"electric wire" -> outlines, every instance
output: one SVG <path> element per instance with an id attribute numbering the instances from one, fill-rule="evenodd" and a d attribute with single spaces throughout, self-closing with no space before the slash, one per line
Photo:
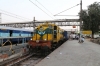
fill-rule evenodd
<path id="1" fill-rule="evenodd" d="M 17 17 L 14 18 L 18 17 L 16 18 L 20 19 L 18 18 L 23 19 L 27 20 L 25 19 L 29 20 L 31 19 L 27 18 L 14 14 L 1 9 L 0 10 L 0 11 L 10 14 Z M 4 14 L 4 13 L 3 12 L 3 14 Z"/>
<path id="2" fill-rule="evenodd" d="M 78 15 L 56 15 L 59 16 L 80 16 Z"/>
<path id="3" fill-rule="evenodd" d="M 2 14 L 12 17 L 23 20 L 25 21 L 26 20 L 15 16 L 4 13 L 2 13 Z"/>
<path id="4" fill-rule="evenodd" d="M 36 6 L 46 14 L 53 19 L 55 18 L 53 18 L 42 9 L 30 0 L 29 1 Z"/>
<path id="5" fill-rule="evenodd" d="M 10 22 L 14 20 L 11 20 L 3 18 L 3 22 L 9 21 Z"/>
<path id="6" fill-rule="evenodd" d="M 63 10 L 63 11 L 56 14 L 53 16 L 59 16 L 57 15 L 64 12 L 77 6 L 81 4 L 78 4 L 74 6 L 65 10 Z"/>
<path id="7" fill-rule="evenodd" d="M 47 8 L 42 5 L 39 1 L 35 0 L 36 1 L 43 7 L 52 15 L 53 15 Z"/>

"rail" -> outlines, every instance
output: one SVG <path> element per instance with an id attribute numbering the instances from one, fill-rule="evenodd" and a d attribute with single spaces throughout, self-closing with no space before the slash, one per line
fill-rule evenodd
<path id="1" fill-rule="evenodd" d="M 2 62 L 0 62 L 0 66 L 5 66 L 18 59 L 20 59 L 20 58 L 25 56 L 29 54 L 30 53 L 27 53 L 22 56 L 20 56 L 20 55 L 6 60 Z"/>

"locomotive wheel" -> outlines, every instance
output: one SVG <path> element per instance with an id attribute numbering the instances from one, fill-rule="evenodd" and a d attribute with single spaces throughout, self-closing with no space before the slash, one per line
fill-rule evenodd
<path id="1" fill-rule="evenodd" d="M 60 40 L 58 43 L 58 48 L 62 43 Z"/>
<path id="2" fill-rule="evenodd" d="M 53 44 L 52 46 L 52 49 L 50 50 L 54 51 L 56 48 Z"/>

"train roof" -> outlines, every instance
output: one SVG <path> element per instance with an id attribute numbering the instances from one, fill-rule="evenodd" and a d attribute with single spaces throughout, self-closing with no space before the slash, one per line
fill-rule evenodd
<path id="1" fill-rule="evenodd" d="M 0 29 L 4 29 L 7 30 L 5 29 L 10 30 L 17 30 L 24 31 L 33 32 L 33 30 L 21 28 L 16 28 L 12 27 L 0 26 Z"/>

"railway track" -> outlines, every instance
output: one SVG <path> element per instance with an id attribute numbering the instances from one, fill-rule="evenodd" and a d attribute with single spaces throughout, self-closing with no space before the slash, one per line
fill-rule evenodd
<path id="1" fill-rule="evenodd" d="M 38 58 L 40 57 L 33 57 L 29 58 L 30 59 L 23 61 L 25 62 L 20 63 L 20 65 L 18 66 L 33 66 L 40 62 L 44 57 Z"/>
<path id="2" fill-rule="evenodd" d="M 18 56 L 14 58 L 6 60 L 6 61 L 0 63 L 0 66 L 34 66 L 35 65 L 47 56 L 48 54 L 44 56 L 42 56 L 39 54 L 29 54 L 29 52 L 27 52 L 27 53 L 21 56 Z M 58 48 L 57 46 L 55 49 Z M 51 53 L 50 51 L 49 55 Z M 53 50 L 52 51 L 53 53 Z"/>
<path id="3" fill-rule="evenodd" d="M 25 57 L 29 55 L 29 53 L 26 53 L 21 56 L 17 56 L 10 59 L 8 59 L 2 62 L 0 62 L 0 66 L 6 66 L 10 64 L 15 62 L 16 61 Z"/>
<path id="4" fill-rule="evenodd" d="M 19 66 L 20 63 L 25 60 L 31 57 L 33 54 L 30 54 L 23 56 L 15 60 L 14 60 L 8 64 L 4 65 L 7 66 Z"/>
<path id="5" fill-rule="evenodd" d="M 40 61 L 45 57 L 48 55 L 44 56 L 41 56 L 40 53 L 36 54 L 32 54 L 31 52 L 31 54 L 28 52 L 22 55 L 17 56 L 10 59 L 6 60 L 2 62 L 0 62 L 0 66 L 28 66 L 32 65 L 32 66 L 36 64 Z"/>
<path id="6" fill-rule="evenodd" d="M 19 57 L 12 59 L 8 60 L 8 61 L 1 64 L 0 65 L 1 66 L 31 66 L 29 65 L 33 66 L 39 62 L 44 58 L 43 56 L 41 57 L 40 55 L 32 54 L 28 54 L 21 57 Z"/>

